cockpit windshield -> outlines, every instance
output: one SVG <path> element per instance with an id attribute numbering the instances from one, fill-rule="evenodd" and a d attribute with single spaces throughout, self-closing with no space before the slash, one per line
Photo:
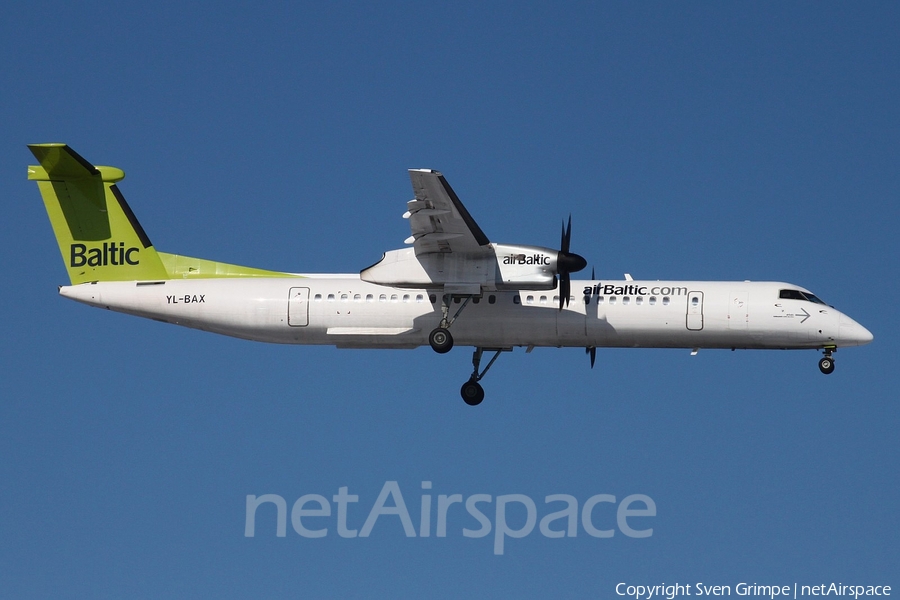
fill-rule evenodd
<path id="1" fill-rule="evenodd" d="M 819 304 L 826 305 L 826 303 L 813 294 L 809 292 L 803 292 L 804 296 L 810 301 Z"/>
<path id="2" fill-rule="evenodd" d="M 826 305 L 823 301 L 813 294 L 809 292 L 804 292 L 799 290 L 789 289 L 782 289 L 779 294 L 779 298 L 784 299 L 804 300 L 819 304 Z"/>

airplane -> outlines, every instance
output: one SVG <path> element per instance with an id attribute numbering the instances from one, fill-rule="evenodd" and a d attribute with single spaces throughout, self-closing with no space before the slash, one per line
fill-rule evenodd
<path id="1" fill-rule="evenodd" d="M 570 251 L 571 217 L 563 224 L 560 248 L 491 243 L 440 172 L 427 169 L 409 169 L 414 196 L 405 206 L 411 232 L 404 248 L 388 251 L 374 265 L 350 274 L 312 274 L 269 271 L 156 251 L 116 184 L 125 177 L 121 168 L 92 165 L 64 143 L 28 145 L 40 165 L 28 167 L 28 178 L 37 182 L 72 285 L 58 287 L 62 296 L 88 305 L 243 339 L 277 343 L 331 345 L 341 348 L 416 348 L 428 344 L 436 353 L 448 353 L 455 345 L 474 346 L 472 374 L 459 390 L 465 403 L 480 405 L 485 393 L 480 382 L 501 354 L 517 347 L 585 347 L 593 369 L 597 348 L 625 347 L 702 349 L 815 349 L 824 352 L 818 367 L 825 375 L 835 371 L 833 354 L 838 348 L 865 345 L 874 339 L 868 330 L 803 287 L 783 282 L 718 281 L 640 281 L 626 274 L 625 280 L 572 280 L 571 274 L 585 269 L 587 260 Z M 485 352 L 491 357 L 482 370 L 481 363 Z"/>

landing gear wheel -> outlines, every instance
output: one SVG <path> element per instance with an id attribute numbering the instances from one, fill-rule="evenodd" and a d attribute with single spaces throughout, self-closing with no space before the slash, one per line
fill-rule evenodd
<path id="1" fill-rule="evenodd" d="M 467 405 L 475 406 L 481 403 L 484 398 L 484 391 L 482 387 L 477 381 L 470 380 L 463 384 L 460 392 L 463 399 Z"/>
<path id="2" fill-rule="evenodd" d="M 451 334 L 446 328 L 438 327 L 431 332 L 429 336 L 429 343 L 434 351 L 440 354 L 449 352 L 453 346 L 453 339 Z"/>
<path id="3" fill-rule="evenodd" d="M 835 367 L 834 360 L 830 357 L 823 357 L 819 362 L 819 367 L 820 371 L 824 374 L 830 374 L 834 371 Z"/>

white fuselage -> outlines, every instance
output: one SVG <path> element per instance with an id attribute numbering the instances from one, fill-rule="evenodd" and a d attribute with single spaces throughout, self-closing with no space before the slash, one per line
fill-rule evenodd
<path id="1" fill-rule="evenodd" d="M 852 346 L 868 343 L 873 337 L 864 327 L 830 306 L 805 300 L 779 298 L 780 289 L 807 290 L 791 284 L 770 282 L 639 281 L 572 281 L 570 305 L 560 311 L 555 291 L 488 292 L 469 303 L 451 327 L 456 344 L 488 348 L 531 346 L 701 348 L 775 348 L 792 349 Z M 90 305 L 244 339 L 287 344 L 315 344 L 354 348 L 411 348 L 429 344 L 428 335 L 441 321 L 441 291 L 395 288 L 361 281 L 359 275 L 342 275 L 304 275 L 286 278 L 242 278 L 169 280 L 156 282 L 100 282 L 60 287 L 61 295 Z M 450 306 L 451 318 L 461 305 L 456 300 Z"/>

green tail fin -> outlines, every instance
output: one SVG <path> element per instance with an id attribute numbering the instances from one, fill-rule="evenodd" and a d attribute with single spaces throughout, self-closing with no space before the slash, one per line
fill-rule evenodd
<path id="1" fill-rule="evenodd" d="M 64 144 L 37 144 L 28 146 L 41 165 L 28 167 L 28 178 L 37 182 L 72 284 L 94 281 L 162 280 L 170 278 L 163 262 L 115 184 L 124 178 L 124 171 L 111 167 L 95 167 Z"/>
<path id="2" fill-rule="evenodd" d="M 159 252 L 153 246 L 116 185 L 125 175 L 122 170 L 114 167 L 94 166 L 65 144 L 35 144 L 28 146 L 41 165 L 28 167 L 28 178 L 37 182 L 72 284 L 96 281 L 132 281 L 250 277 L 296 277 L 296 275 Z"/>

